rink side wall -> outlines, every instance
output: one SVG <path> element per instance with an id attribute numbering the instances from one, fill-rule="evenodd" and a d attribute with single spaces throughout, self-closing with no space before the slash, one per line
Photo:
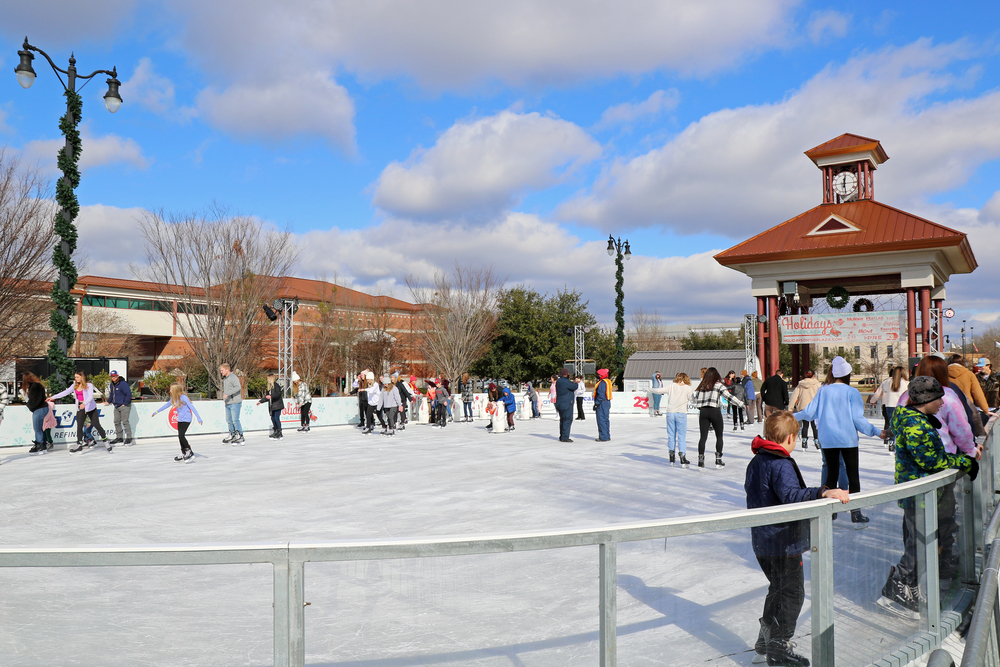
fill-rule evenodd
<path id="1" fill-rule="evenodd" d="M 151 416 L 163 403 L 152 401 L 132 403 L 130 425 L 134 439 L 171 436 L 176 434 L 175 414 L 172 408 L 157 415 Z M 346 397 L 314 398 L 311 408 L 311 426 L 356 425 L 359 421 L 358 400 L 355 396 Z M 24 405 L 10 405 L 5 408 L 0 426 L 0 446 L 30 446 L 34 438 L 30 413 Z M 223 402 L 218 400 L 194 401 L 194 406 L 204 422 L 200 426 L 195 419 L 188 434 L 228 433 Z M 76 408 L 71 404 L 56 405 L 57 426 L 52 432 L 54 443 L 63 444 L 77 441 Z M 267 407 L 250 398 L 242 402 L 240 421 L 245 432 L 270 430 L 271 424 Z M 614 392 L 611 407 L 611 414 L 650 414 L 647 392 Z M 288 400 L 280 418 L 284 429 L 294 430 L 300 426 L 300 410 Z M 110 439 L 115 438 L 113 407 L 98 403 L 99 418 Z M 484 394 L 475 394 L 473 404 L 473 413 L 477 419 L 486 419 Z M 523 395 L 518 395 L 516 417 L 521 420 L 530 417 L 530 408 Z M 548 395 L 539 393 L 541 416 L 555 417 L 555 410 L 548 400 Z M 589 392 L 585 399 L 585 411 L 589 419 L 593 417 L 593 400 Z M 421 397 L 418 421 L 427 423 L 427 410 Z M 460 419 L 464 409 L 459 399 L 453 403 L 453 415 Z"/>

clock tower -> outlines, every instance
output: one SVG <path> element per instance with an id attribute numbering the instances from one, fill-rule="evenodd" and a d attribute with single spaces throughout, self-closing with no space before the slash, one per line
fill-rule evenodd
<path id="1" fill-rule="evenodd" d="M 874 200 L 874 173 L 878 166 L 889 159 L 879 141 L 853 134 L 844 134 L 836 138 L 804 152 L 822 172 L 822 180 L 823 204 L 837 204 L 860 200 Z"/>

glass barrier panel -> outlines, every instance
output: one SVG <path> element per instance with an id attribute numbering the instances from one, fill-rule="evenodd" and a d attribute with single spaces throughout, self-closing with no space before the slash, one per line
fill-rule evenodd
<path id="1" fill-rule="evenodd" d="M 903 536 L 904 512 L 895 501 L 862 509 L 860 518 L 849 512 L 840 512 L 833 522 L 835 647 L 838 667 L 867 666 L 898 650 L 925 630 L 927 619 L 925 607 L 921 613 L 915 585 L 922 584 L 921 595 L 925 595 L 926 582 L 921 580 L 925 571 L 922 559 L 922 545 L 915 543 L 901 569 L 900 562 L 904 551 Z M 914 535 L 915 525 L 912 521 L 907 526 L 908 535 Z"/>
<path id="2" fill-rule="evenodd" d="M 808 620 L 809 576 L 801 558 L 765 557 L 763 566 L 756 557 L 750 529 L 618 544 L 618 657 L 620 665 L 750 665 L 755 656 L 769 584 L 762 568 L 782 567 L 769 572 L 791 582 L 790 592 L 804 597 L 802 609 L 791 630 L 792 651 L 809 658 L 811 654 L 810 627 Z M 808 540 L 808 522 L 802 525 L 802 535 Z M 802 576 L 801 588 L 794 586 L 796 576 Z M 765 536 L 764 543 L 774 543 Z"/>
<path id="3" fill-rule="evenodd" d="M 147 567 L 90 567 L 0 568 L 0 665 L 100 665 L 104 667 L 134 667 L 140 665 L 184 665 L 202 667 L 226 665 L 271 665 L 273 661 L 272 566 L 268 564 Z"/>
<path id="4" fill-rule="evenodd" d="M 311 562 L 305 564 L 306 636 L 306 664 L 446 664 L 457 667 L 527 665 L 598 665 L 599 637 L 599 575 L 598 546 L 469 556 L 341 562 Z"/>

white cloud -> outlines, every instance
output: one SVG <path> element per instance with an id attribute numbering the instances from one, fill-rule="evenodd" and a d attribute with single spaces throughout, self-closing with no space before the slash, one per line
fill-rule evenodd
<path id="1" fill-rule="evenodd" d="M 497 81 L 512 85 L 562 83 L 621 74 L 638 74 L 662 69 L 695 75 L 707 74 L 740 62 L 746 55 L 785 44 L 796 0 L 706 0 L 696 3 L 665 3 L 658 0 L 637 0 L 625 3 L 582 3 L 571 0 L 510 0 L 502 3 L 485 0 L 428 0 L 424 2 L 377 2 L 290 0 L 279 4 L 257 0 L 205 2 L 174 0 L 179 13 L 188 17 L 186 43 L 205 61 L 234 74 L 247 67 L 275 69 L 275 63 L 295 62 L 295 68 L 341 67 L 367 78 L 406 76 L 431 89 L 462 88 Z"/>
<path id="2" fill-rule="evenodd" d="M 52 3 L 24 2 L 6 2 L 3 9 L 3 20 L 0 24 L 0 33 L 18 40 L 18 46 L 27 34 L 30 44 L 39 46 L 51 54 L 61 66 L 66 67 L 66 62 L 59 63 L 55 49 L 79 44 L 81 40 L 99 41 L 114 38 L 122 23 L 128 20 L 136 4 L 136 0 L 87 0 L 87 2 L 61 2 L 56 5 Z M 109 69 L 113 65 L 82 63 L 77 66 L 88 72 L 99 67 Z"/>
<path id="3" fill-rule="evenodd" d="M 149 160 L 144 156 L 141 148 L 135 140 L 110 134 L 99 137 L 91 134 L 85 125 L 81 132 L 82 149 L 79 166 L 82 172 L 92 168 L 118 163 L 125 163 L 141 169 L 149 167 Z M 64 139 L 30 141 L 23 149 L 23 155 L 29 164 L 36 164 L 48 174 L 57 173 L 56 159 L 58 152 L 65 144 Z"/>
<path id="4" fill-rule="evenodd" d="M 422 218 L 462 217 L 488 219 L 513 206 L 523 192 L 548 187 L 562 180 L 578 166 L 600 156 L 602 147 L 574 123 L 532 112 L 527 114 L 504 111 L 496 115 L 469 122 L 459 122 L 447 130 L 429 150 L 415 152 L 406 163 L 393 162 L 384 169 L 375 187 L 374 204 L 381 209 L 398 216 Z"/>
<path id="5" fill-rule="evenodd" d="M 636 104 L 626 103 L 613 106 L 605 110 L 594 129 L 602 129 L 616 125 L 626 124 L 646 116 L 654 116 L 662 112 L 675 109 L 679 105 L 680 93 L 675 89 L 658 90 L 653 93 L 644 101 Z"/>
<path id="6" fill-rule="evenodd" d="M 221 91 L 214 88 L 205 89 L 198 97 L 198 107 L 206 119 L 214 125 L 238 136 L 260 138 L 274 142 L 298 136 L 315 135 L 325 137 L 333 145 L 344 152 L 353 153 L 355 149 L 354 105 L 346 89 L 328 76 L 320 73 L 292 75 L 285 71 L 284 76 L 267 83 L 243 82 L 235 83 Z"/>
<path id="7" fill-rule="evenodd" d="M 128 268 L 131 263 L 144 264 L 145 256 L 144 242 L 138 230 L 137 221 L 145 211 L 141 208 L 121 208 L 103 205 L 89 205 L 81 207 L 80 212 L 75 222 L 79 233 L 79 242 L 77 254 L 78 261 L 83 260 L 83 274 L 130 279 L 134 277 Z"/>
<path id="8" fill-rule="evenodd" d="M 994 120 L 1000 112 L 1000 92 L 994 90 L 975 97 L 931 104 L 930 97 L 955 88 L 963 78 L 948 71 L 970 55 L 965 43 L 935 45 L 923 39 L 908 46 L 856 57 L 839 67 L 827 67 L 783 101 L 714 112 L 693 123 L 665 145 L 640 156 L 611 163 L 589 192 L 566 203 L 559 211 L 563 219 L 574 220 L 609 230 L 632 226 L 666 225 L 681 233 L 710 231 L 744 239 L 820 203 L 819 172 L 801 153 L 846 131 L 880 139 L 892 159 L 877 171 L 875 192 L 878 200 L 904 208 L 919 205 L 930 194 L 947 191 L 965 182 L 977 166 L 1000 156 L 1000 126 Z"/>
<path id="9" fill-rule="evenodd" d="M 851 17 L 835 10 L 826 10 L 813 13 L 811 17 L 806 30 L 812 42 L 820 43 L 825 41 L 829 38 L 839 38 L 846 35 L 851 21 Z"/>
<path id="10" fill-rule="evenodd" d="M 142 106 L 159 115 L 181 122 L 187 121 L 197 114 L 196 110 L 190 107 L 178 106 L 175 99 L 175 88 L 173 83 L 170 79 L 157 74 L 151 60 L 147 57 L 142 57 L 136 67 L 131 78 L 122 83 L 121 90 L 124 95 Z"/>

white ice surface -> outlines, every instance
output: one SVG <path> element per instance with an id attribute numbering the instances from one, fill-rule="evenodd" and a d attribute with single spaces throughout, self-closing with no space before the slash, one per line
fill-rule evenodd
<path id="1" fill-rule="evenodd" d="M 727 422 L 725 469 L 715 470 L 710 438 L 708 469 L 669 467 L 663 418 L 612 416 L 612 441 L 598 444 L 592 414 L 586 422 L 573 422 L 574 444 L 558 443 L 555 419 L 518 422 L 516 432 L 487 435 L 481 421 L 438 429 L 416 424 L 392 438 L 362 434 L 351 426 L 317 428 L 307 434 L 288 431 L 279 443 L 261 433 L 249 434 L 243 448 L 221 444 L 221 436 L 191 436 L 196 462 L 175 464 L 176 439 L 147 440 L 109 453 L 99 448 L 72 455 L 63 450 L 32 458 L 20 449 L 0 453 L 3 490 L 1 528 L 3 545 L 65 546 L 158 543 L 238 543 L 477 534 L 578 528 L 745 508 L 743 478 L 757 424 L 734 434 Z M 308 665 L 404 666 L 409 665 L 596 665 L 598 617 L 597 548 L 432 559 L 306 564 L 306 651 Z M 265 565 L 120 568 L 13 568 L 0 570 L 0 665 L 270 665 L 272 660 L 271 567 Z M 619 546 L 619 665 L 749 665 L 766 584 L 750 548 L 748 530 Z M 845 554 L 837 576 L 839 665 L 869 664 L 915 629 L 878 616 L 874 601 L 900 546 L 898 509 L 885 506 L 871 509 L 872 527 L 855 532 L 844 514 L 835 524 L 835 545 Z M 879 441 L 862 437 L 861 476 L 863 490 L 892 484 L 892 458 Z M 794 453 L 808 484 L 819 484 L 821 456 L 812 448 Z M 809 655 L 808 562 L 806 558 L 807 601 L 796 632 L 802 652 Z M 696 460 L 697 418 L 690 416 L 688 458 Z"/>

